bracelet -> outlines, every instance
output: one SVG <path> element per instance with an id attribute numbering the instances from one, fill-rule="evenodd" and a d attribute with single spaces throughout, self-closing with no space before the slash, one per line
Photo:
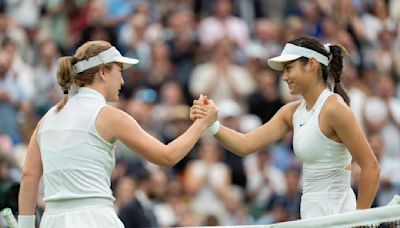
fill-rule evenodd
<path id="1" fill-rule="evenodd" d="M 218 120 L 216 121 L 207 128 L 207 134 L 211 136 L 215 135 L 219 130 L 221 125 L 219 121 Z"/>
<path id="2" fill-rule="evenodd" d="M 18 228 L 35 228 L 35 215 L 19 215 L 18 218 Z"/>

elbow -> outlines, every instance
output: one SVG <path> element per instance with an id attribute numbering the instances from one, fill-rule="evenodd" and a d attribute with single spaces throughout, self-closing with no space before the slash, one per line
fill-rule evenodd
<path id="1" fill-rule="evenodd" d="M 233 152 L 237 155 L 241 157 L 243 157 L 254 152 L 255 152 L 260 149 L 256 147 L 258 146 L 253 145 L 255 144 L 253 143 L 246 143 L 250 141 L 249 140 L 247 137 L 247 135 L 244 135 L 244 138 L 242 140 L 243 142 L 247 142 L 237 147 L 239 148 L 235 148 L 231 151 Z"/>
<path id="2" fill-rule="evenodd" d="M 378 162 L 376 162 L 375 167 L 377 177 L 379 178 L 381 172 L 381 168 Z"/>
<path id="3" fill-rule="evenodd" d="M 32 189 L 36 189 L 38 188 L 41 176 L 42 175 L 34 174 L 36 173 L 31 173 L 23 172 L 22 175 L 20 183 L 20 191 L 31 191 Z"/>
<path id="4" fill-rule="evenodd" d="M 255 151 L 248 149 L 243 149 L 245 150 L 235 151 L 235 154 L 241 157 L 243 157 Z"/>
<path id="5" fill-rule="evenodd" d="M 241 157 L 243 157 L 256 151 L 257 150 L 243 150 L 237 151 L 239 150 L 233 150 L 232 152 L 238 156 Z"/>
<path id="6" fill-rule="evenodd" d="M 170 151 L 166 150 L 164 154 L 164 155 L 160 161 L 158 165 L 167 168 L 172 168 L 179 160 L 176 159 Z"/>
<path id="7" fill-rule="evenodd" d="M 168 160 L 165 160 L 162 164 L 158 164 L 161 166 L 165 168 L 172 168 L 177 162 L 172 161 Z"/>
<path id="8" fill-rule="evenodd" d="M 378 177 L 380 176 L 381 169 L 378 161 L 376 160 L 378 159 L 374 159 L 374 161 L 372 167 L 372 168 Z"/>
<path id="9" fill-rule="evenodd" d="M 171 168 L 178 162 L 173 161 L 170 157 L 169 159 L 166 155 L 166 157 L 164 157 L 156 163 L 159 166 L 166 168 Z"/>
<path id="10" fill-rule="evenodd" d="M 375 162 L 373 162 L 368 166 L 366 168 L 367 171 L 371 177 L 379 178 L 381 170 L 379 163 L 375 160 L 373 161 Z"/>
<path id="11" fill-rule="evenodd" d="M 21 181 L 21 183 L 26 182 L 39 182 L 41 177 L 41 174 L 37 173 L 28 172 L 24 171 L 22 174 Z"/>
<path id="12" fill-rule="evenodd" d="M 253 144 L 247 144 L 245 148 L 242 149 L 244 150 L 239 151 L 239 154 L 237 154 L 241 157 L 243 157 L 247 155 L 255 152 L 259 150 L 260 149 L 256 148 Z"/>

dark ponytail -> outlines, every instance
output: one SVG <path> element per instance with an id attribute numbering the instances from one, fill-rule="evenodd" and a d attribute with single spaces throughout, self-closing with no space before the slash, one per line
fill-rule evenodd
<path id="1" fill-rule="evenodd" d="M 64 95 L 63 99 L 58 103 L 56 110 L 56 112 L 58 112 L 64 107 L 67 102 L 68 98 L 68 93 L 73 83 L 75 76 L 76 78 L 76 74 L 72 66 L 74 60 L 75 63 L 75 58 L 71 56 L 66 56 L 68 57 L 62 57 L 58 60 L 57 79 L 58 84 L 59 84 L 63 91 Z"/>
<path id="2" fill-rule="evenodd" d="M 334 82 L 334 92 L 342 96 L 342 97 L 346 103 L 346 104 L 350 106 L 350 99 L 341 84 L 341 76 L 343 68 L 343 54 L 348 52 L 341 46 L 339 45 L 330 45 L 331 59 L 328 68 L 329 74 L 332 78 Z"/>
<path id="3" fill-rule="evenodd" d="M 329 45 L 329 51 L 317 40 L 313 38 L 307 37 L 303 37 L 290 41 L 289 43 L 302 47 L 313 50 L 317 52 L 322 54 L 330 59 L 330 63 L 327 67 L 320 63 L 321 70 L 322 74 L 321 76 L 326 83 L 329 76 L 333 78 L 334 84 L 334 92 L 340 95 L 346 103 L 346 104 L 350 106 L 350 99 L 349 97 L 343 88 L 340 82 L 343 66 L 343 55 L 348 53 L 342 46 L 338 45 Z M 306 57 L 307 61 L 302 60 L 307 63 L 308 59 Z"/>

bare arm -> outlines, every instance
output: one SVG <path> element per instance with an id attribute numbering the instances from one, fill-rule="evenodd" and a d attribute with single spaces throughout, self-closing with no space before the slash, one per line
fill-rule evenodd
<path id="1" fill-rule="evenodd" d="M 338 137 L 346 146 L 361 169 L 361 174 L 359 184 L 359 188 L 357 203 L 357 209 L 361 209 L 370 208 L 376 193 L 380 170 L 377 160 L 373 152 L 356 119 L 350 110 L 350 108 L 339 98 L 330 99 L 329 97 L 326 113 L 328 119 L 329 119 L 333 129 Z"/>
<path id="2" fill-rule="evenodd" d="M 114 138 L 119 140 L 142 157 L 151 162 L 161 166 L 173 166 L 185 156 L 195 144 L 205 130 L 211 123 L 215 121 L 217 117 L 217 109 L 209 108 L 209 116 L 201 120 L 196 121 L 191 125 L 187 131 L 173 141 L 166 145 L 161 142 L 157 139 L 146 132 L 140 126 L 133 118 L 121 110 L 107 106 L 100 112 L 96 126 L 101 136 L 106 135 L 104 139 L 110 139 Z"/>
<path id="3" fill-rule="evenodd" d="M 273 143 L 282 138 L 289 132 L 292 130 L 292 126 L 291 122 L 293 113 L 299 102 L 292 102 L 282 107 L 274 116 L 271 120 L 260 127 L 246 134 L 243 134 L 229 128 L 222 126 L 221 127 L 215 137 L 225 148 L 239 156 L 243 156 L 256 151 L 267 145 Z M 195 119 L 197 118 L 201 118 L 202 115 L 200 111 L 193 109 L 191 113 L 191 118 Z M 202 102 L 198 100 L 194 102 L 194 107 L 200 107 Z"/>
<path id="4" fill-rule="evenodd" d="M 28 146 L 26 159 L 23 170 L 23 174 L 21 183 L 20 187 L 18 204 L 19 202 L 19 215 L 33 215 L 35 211 L 38 191 L 39 182 L 43 172 L 40 152 L 39 147 L 37 140 L 37 127 L 32 135 Z"/>

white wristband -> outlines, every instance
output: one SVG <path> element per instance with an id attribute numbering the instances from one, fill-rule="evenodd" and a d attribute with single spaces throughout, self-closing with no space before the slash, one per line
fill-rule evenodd
<path id="1" fill-rule="evenodd" d="M 219 121 L 218 120 L 216 121 L 207 128 L 207 134 L 211 136 L 215 135 L 219 130 L 221 125 Z"/>
<path id="2" fill-rule="evenodd" d="M 19 215 L 18 218 L 18 228 L 35 228 L 35 215 Z"/>

